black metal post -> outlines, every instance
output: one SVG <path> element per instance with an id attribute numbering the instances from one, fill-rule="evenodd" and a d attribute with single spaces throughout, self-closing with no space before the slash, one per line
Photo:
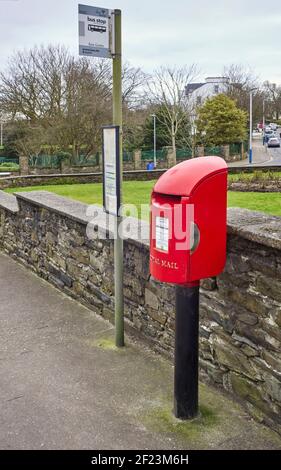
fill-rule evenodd
<path id="1" fill-rule="evenodd" d="M 188 286 L 176 286 L 176 315 L 175 338 L 175 362 L 174 385 L 174 413 L 176 418 L 185 420 L 195 418 L 198 414 L 198 362 L 199 340 L 199 282 Z"/>

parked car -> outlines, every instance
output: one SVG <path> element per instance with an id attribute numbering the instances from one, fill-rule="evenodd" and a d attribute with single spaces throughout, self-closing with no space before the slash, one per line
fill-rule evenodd
<path id="1" fill-rule="evenodd" d="M 277 137 L 273 137 L 268 140 L 268 147 L 272 148 L 275 147 L 280 147 L 280 141 Z"/>
<path id="2" fill-rule="evenodd" d="M 268 130 L 270 131 L 265 131 L 265 136 L 268 137 L 275 137 L 276 135 L 274 131 L 272 130 Z"/>
<path id="3" fill-rule="evenodd" d="M 278 127 L 277 124 L 273 123 L 270 123 L 269 126 L 273 131 L 276 131 Z"/>

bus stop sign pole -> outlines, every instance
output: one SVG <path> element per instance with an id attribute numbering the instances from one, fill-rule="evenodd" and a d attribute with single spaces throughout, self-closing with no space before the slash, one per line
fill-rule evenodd
<path id="1" fill-rule="evenodd" d="M 109 189 L 109 195 L 111 199 L 118 201 L 115 205 L 115 210 L 105 212 L 113 214 L 114 220 L 114 266 L 115 288 L 115 343 L 117 347 L 124 347 L 124 308 L 123 285 L 123 240 L 120 236 L 120 231 L 122 219 L 119 209 L 122 204 L 122 111 L 122 61 L 121 20 L 121 11 L 117 9 L 113 10 L 97 7 L 78 4 L 79 22 L 79 54 L 84 56 L 108 58 L 112 58 L 113 62 L 113 125 L 119 136 L 115 139 L 118 143 L 118 149 L 112 150 L 112 145 L 109 151 L 110 167 L 115 170 L 109 175 L 112 180 Z M 103 165 L 104 181 L 105 179 L 105 165 Z M 111 188 L 115 188 L 116 194 L 110 194 L 114 190 Z"/>
<path id="2" fill-rule="evenodd" d="M 119 148 L 120 161 L 119 176 L 120 180 L 119 183 L 121 190 L 120 199 L 120 203 L 122 206 L 122 180 L 123 168 L 122 135 L 122 33 L 121 10 L 114 10 L 114 27 L 113 31 L 115 48 L 113 58 L 113 123 L 115 126 L 119 126 L 120 131 Z M 117 347 L 124 347 L 124 308 L 123 285 L 123 240 L 120 236 L 119 230 L 122 220 L 121 214 L 118 214 L 115 218 L 115 230 L 114 249 L 115 303 L 115 343 Z"/>

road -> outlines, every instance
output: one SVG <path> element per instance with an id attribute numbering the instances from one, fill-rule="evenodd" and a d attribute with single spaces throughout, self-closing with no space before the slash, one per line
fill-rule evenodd
<path id="1" fill-rule="evenodd" d="M 258 165 L 267 166 L 276 166 L 281 165 L 281 148 L 268 148 L 262 144 L 262 136 L 253 139 L 253 162 L 250 166 L 247 159 L 231 163 L 228 165 L 229 167 L 252 166 L 260 166 Z M 280 135 L 281 131 L 281 128 L 278 128 L 277 135 Z"/>
<path id="2" fill-rule="evenodd" d="M 281 148 L 268 148 L 267 151 L 270 158 L 271 159 L 264 164 L 268 165 L 281 165 Z M 281 128 L 278 128 L 277 135 L 279 135 L 280 137 L 281 132 Z"/>

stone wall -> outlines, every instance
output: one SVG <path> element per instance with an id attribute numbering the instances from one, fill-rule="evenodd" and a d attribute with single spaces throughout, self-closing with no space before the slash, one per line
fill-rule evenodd
<path id="1" fill-rule="evenodd" d="M 56 168 L 58 169 L 50 168 L 43 168 L 29 167 L 29 175 L 35 175 L 39 176 L 44 175 L 52 175 L 57 174 L 62 175 L 77 174 L 102 173 L 102 165 L 96 166 L 89 166 L 91 165 L 85 166 L 63 166 L 62 164 L 62 168 Z M 133 164 L 129 162 L 124 162 L 123 167 L 124 171 L 132 171 L 135 169 Z M 143 162 L 141 169 L 145 170 L 147 162 Z M 164 168 L 167 165 L 163 165 Z"/>
<path id="2" fill-rule="evenodd" d="M 228 213 L 228 259 L 224 273 L 216 279 L 203 281 L 201 292 L 200 335 L 201 377 L 232 394 L 243 403 L 252 416 L 281 433 L 281 288 L 281 219 L 241 209 L 230 209 Z M 79 300 L 107 319 L 113 321 L 113 242 L 109 239 L 89 239 L 86 234 L 98 227 L 105 233 L 105 216 L 100 209 L 92 208 L 99 214 L 94 225 L 87 225 L 92 218 L 86 214 L 87 205 L 41 191 L 32 193 L 18 193 L 16 197 L 0 192 L 0 248 L 69 295 Z M 131 225 L 134 230 L 142 228 L 146 240 L 139 241 L 131 239 L 125 241 L 124 259 L 125 273 L 124 283 L 126 326 L 150 343 L 159 351 L 172 356 L 174 344 L 175 296 L 174 287 L 162 285 L 152 280 L 149 274 L 148 224 L 143 221 L 139 227 L 136 220 L 132 218 Z"/>
<path id="3" fill-rule="evenodd" d="M 228 189 L 232 191 L 249 192 L 249 191 L 254 192 L 264 192 L 262 193 L 268 192 L 272 193 L 273 192 L 281 192 L 281 178 L 272 179 L 264 177 L 259 179 L 253 180 L 249 180 L 233 181 L 234 182 L 229 181 Z"/>

